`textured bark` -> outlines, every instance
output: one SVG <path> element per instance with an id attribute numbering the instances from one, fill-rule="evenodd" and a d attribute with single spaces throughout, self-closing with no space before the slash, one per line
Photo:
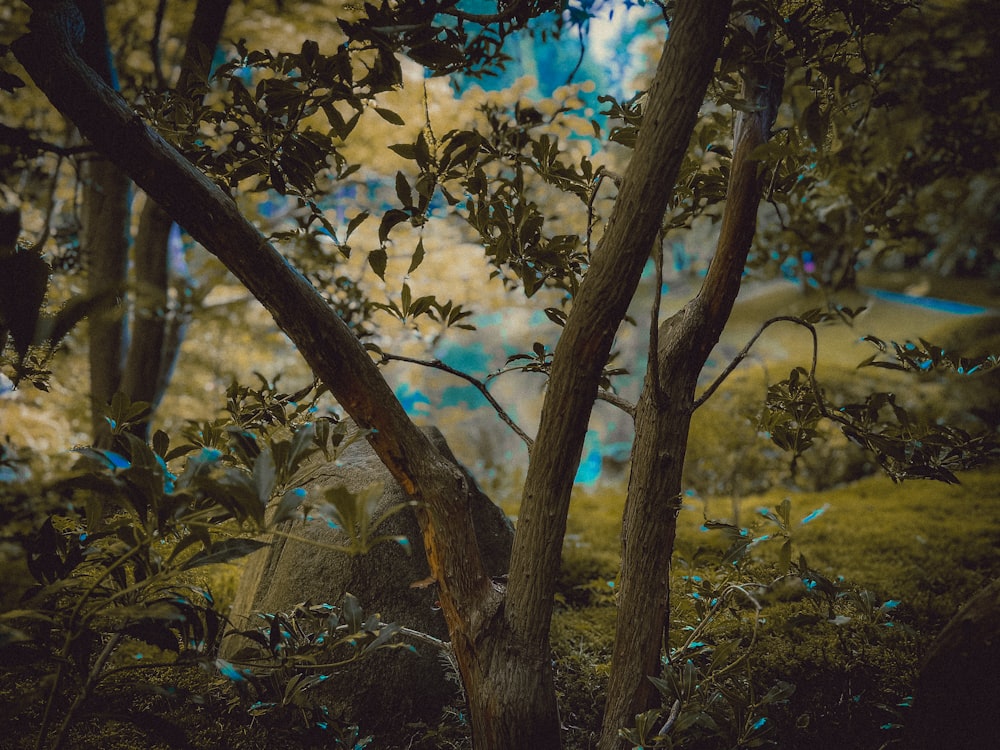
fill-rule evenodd
<path id="1" fill-rule="evenodd" d="M 95 445 L 109 446 L 110 436 L 104 417 L 104 409 L 120 386 L 127 333 L 125 310 L 123 302 L 126 283 L 129 240 L 128 230 L 131 198 L 131 185 L 126 175 L 111 162 L 99 156 L 90 159 L 84 167 L 83 222 L 82 244 L 87 270 L 87 290 L 89 295 L 96 298 L 113 291 L 113 301 L 88 319 L 88 333 L 92 432 Z"/>
<path id="2" fill-rule="evenodd" d="M 754 107 L 754 111 L 736 115 L 730 183 L 716 252 L 698 295 L 659 328 L 656 353 L 651 352 L 643 388 L 636 410 L 632 466 L 622 530 L 622 559 L 618 590 L 617 629 L 600 747 L 605 750 L 627 747 L 618 737 L 619 728 L 633 724 L 636 715 L 659 704 L 659 695 L 646 677 L 657 674 L 669 619 L 670 567 L 680 501 L 682 472 L 697 379 L 731 312 L 754 233 L 762 183 L 751 152 L 767 140 L 781 96 L 783 68 L 769 60 L 743 68 L 743 95 Z"/>
<path id="3" fill-rule="evenodd" d="M 169 289 L 172 281 L 178 274 L 169 246 L 173 220 L 153 199 L 147 199 L 140 217 L 134 245 L 134 277 L 137 295 L 132 324 L 132 335 L 121 383 L 122 389 L 131 401 L 145 401 L 151 406 L 147 420 L 135 426 L 135 432 L 142 438 L 148 437 L 149 423 L 166 390 L 186 328 L 185 309 L 169 309 Z M 211 59 L 220 38 L 230 0 L 198 0 L 193 21 L 188 33 L 177 89 L 199 98 L 209 76 Z"/>
<path id="4" fill-rule="evenodd" d="M 104 409 L 120 386 L 127 342 L 127 321 L 124 304 L 124 294 L 127 281 L 131 195 L 131 184 L 127 175 L 108 159 L 97 155 L 88 160 L 83 166 L 83 233 L 81 241 L 87 269 L 87 292 L 92 297 L 103 297 L 114 291 L 111 303 L 88 319 L 88 333 L 92 434 L 95 445 L 109 447 L 110 433 L 104 417 Z M 80 48 L 81 59 L 111 88 L 117 90 L 117 76 L 112 62 L 101 0 L 82 0 L 78 3 L 85 33 Z"/>
<path id="5" fill-rule="evenodd" d="M 168 319 L 168 293 L 169 283 L 168 246 L 172 222 L 169 216 L 151 200 L 147 200 L 140 215 L 139 225 L 135 240 L 134 282 L 136 291 L 133 304 L 132 335 L 122 379 L 122 389 L 132 402 L 145 401 L 155 408 L 163 394 L 161 376 L 165 368 L 165 358 L 173 356 L 165 351 L 166 331 Z M 140 435 L 145 437 L 148 426 L 147 421 L 141 425 Z"/>
<path id="6" fill-rule="evenodd" d="M 19 60 L 56 107 L 68 115 L 99 150 L 109 156 L 198 241 L 218 257 L 266 307 L 349 415 L 362 427 L 374 429 L 369 442 L 404 490 L 419 502 L 417 515 L 468 698 L 476 748 L 558 748 L 559 726 L 552 680 L 548 633 L 570 494 L 600 373 L 654 241 L 716 59 L 731 0 L 681 0 L 650 92 L 645 120 L 609 224 L 570 315 L 555 354 L 548 392 L 525 486 L 506 599 L 484 572 L 469 511 L 470 488 L 465 477 L 414 427 L 358 340 L 308 283 L 239 212 L 231 199 L 143 124 L 113 91 L 80 62 L 67 31 L 72 25 L 72 4 L 34 0 L 31 33 L 12 45 Z"/>
<path id="7" fill-rule="evenodd" d="M 544 687 L 534 699 L 542 701 L 534 747 L 558 747 L 558 731 L 551 678 L 548 634 L 570 496 L 599 379 L 618 328 L 632 298 L 654 242 L 716 60 L 731 2 L 724 0 L 678 2 L 667 43 L 649 91 L 648 104 L 633 156 L 623 179 L 606 231 L 595 251 L 555 352 L 537 437 L 534 444 L 520 508 L 505 607 L 508 647 L 528 654 L 538 683 Z M 510 699 L 512 692 L 527 686 L 511 682 L 503 692 Z M 510 747 L 499 742 L 489 747 Z"/>

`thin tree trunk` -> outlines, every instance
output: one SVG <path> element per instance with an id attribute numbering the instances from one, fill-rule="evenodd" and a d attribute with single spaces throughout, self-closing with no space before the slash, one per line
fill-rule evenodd
<path id="1" fill-rule="evenodd" d="M 121 389 L 133 402 L 145 401 L 154 409 L 162 396 L 161 375 L 165 367 L 164 359 L 169 355 L 165 348 L 167 326 L 169 319 L 169 280 L 168 247 L 172 220 L 155 202 L 147 198 L 141 214 L 135 240 L 134 287 L 132 314 L 132 335 L 123 375 Z M 148 421 L 144 421 L 136 432 L 143 438 L 148 434 Z"/>
<path id="2" fill-rule="evenodd" d="M 731 3 L 727 0 L 678 2 L 668 40 L 649 91 L 647 108 L 633 155 L 621 185 L 606 231 L 596 250 L 556 348 L 537 438 L 533 447 L 520 508 L 512 556 L 505 613 L 512 647 L 531 653 L 531 667 L 544 681 L 551 681 L 548 635 L 570 496 L 599 379 L 618 328 L 626 312 L 652 248 L 716 60 Z M 556 719 L 553 694 L 538 719 Z M 550 726 L 540 740 L 553 742 L 558 735 L 558 726 Z"/>
<path id="3" fill-rule="evenodd" d="M 95 445 L 109 446 L 110 434 L 104 415 L 104 409 L 120 386 L 127 331 L 125 308 L 123 302 L 126 284 L 129 239 L 128 230 L 132 186 L 126 175 L 115 165 L 101 156 L 95 156 L 88 161 L 83 172 L 85 180 L 82 243 L 86 261 L 88 295 L 98 298 L 114 290 L 114 302 L 91 315 L 88 322 L 88 333 L 92 434 Z"/>
<path id="4" fill-rule="evenodd" d="M 552 683 L 548 631 L 570 492 L 601 370 L 653 243 L 719 50 L 730 0 L 680 0 L 670 39 L 654 80 L 645 121 L 609 225 L 572 310 L 556 353 L 539 434 L 533 449 L 514 548 L 507 598 L 484 573 L 473 530 L 463 477 L 412 424 L 360 342 L 317 293 L 238 211 L 233 201 L 138 120 L 128 107 L 78 62 L 58 14 L 72 9 L 35 0 L 31 34 L 13 43 L 15 54 L 50 100 L 82 129 L 95 146 L 129 170 L 135 181 L 196 239 L 223 261 L 269 311 L 358 426 L 376 428 L 369 438 L 376 452 L 406 492 L 420 502 L 416 510 L 469 701 L 474 741 L 478 749 L 558 748 L 559 725 Z"/>
<path id="5" fill-rule="evenodd" d="M 144 401 L 150 404 L 150 411 L 146 419 L 135 427 L 135 433 L 144 438 L 148 436 L 149 424 L 165 392 L 184 335 L 186 309 L 169 307 L 169 288 L 179 269 L 175 268 L 169 246 L 173 223 L 171 217 L 153 200 L 148 197 L 140 217 L 134 246 L 136 297 L 134 308 L 133 333 L 122 377 L 122 389 L 132 401 Z M 230 0 L 198 0 L 186 43 L 177 89 L 183 95 L 189 94 L 201 99 L 210 71 L 212 56 L 220 38 Z"/>
<path id="6" fill-rule="evenodd" d="M 669 619 L 670 568 L 681 496 L 681 479 L 697 379 L 728 318 L 739 290 L 743 269 L 756 227 L 756 218 L 761 196 L 761 181 L 752 152 L 767 140 L 782 95 L 783 67 L 773 61 L 762 60 L 743 68 L 743 94 L 754 110 L 736 115 L 731 178 L 716 253 L 698 295 L 658 329 L 656 353 L 651 352 L 643 388 L 636 410 L 632 466 L 622 532 L 622 558 L 618 595 L 617 629 L 600 748 L 614 750 L 627 746 L 617 737 L 619 728 L 632 725 L 636 715 L 658 705 L 658 693 L 646 677 L 657 674 Z M 756 26 L 746 18 L 752 32 Z"/>
<path id="7" fill-rule="evenodd" d="M 82 245 L 87 269 L 87 291 L 91 297 L 100 297 L 113 290 L 112 303 L 91 315 L 88 322 L 88 334 L 92 435 L 95 445 L 107 447 L 110 443 L 110 431 L 104 416 L 104 409 L 120 386 L 128 333 L 124 297 L 127 282 L 131 185 L 129 177 L 105 156 L 93 156 L 84 164 L 83 217 Z M 78 3 L 85 28 L 80 54 L 84 61 L 110 88 L 117 89 L 117 78 L 110 53 L 102 0 L 82 0 Z"/>

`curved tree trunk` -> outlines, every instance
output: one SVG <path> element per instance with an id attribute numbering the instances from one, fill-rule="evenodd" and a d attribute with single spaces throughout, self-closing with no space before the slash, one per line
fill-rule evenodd
<path id="1" fill-rule="evenodd" d="M 658 329 L 656 352 L 651 352 L 645 381 L 636 410 L 632 466 L 622 532 L 622 559 L 618 590 L 617 629 L 600 748 L 612 750 L 627 746 L 617 737 L 619 728 L 633 725 L 636 715 L 659 705 L 659 695 L 646 677 L 657 674 L 669 619 L 670 568 L 681 494 L 681 479 L 697 379 L 732 310 L 755 229 L 762 189 L 757 163 L 750 155 L 768 139 L 781 96 L 784 68 L 765 59 L 743 70 L 743 95 L 753 108 L 736 116 L 730 183 L 717 249 L 698 295 Z"/>
<path id="2" fill-rule="evenodd" d="M 506 593 L 486 576 L 475 540 L 465 479 L 412 424 L 372 360 L 348 327 L 238 210 L 231 198 L 145 126 L 120 98 L 79 62 L 65 20 L 73 11 L 71 3 L 29 0 L 34 9 L 30 34 L 13 43 L 15 54 L 52 103 L 69 117 L 101 152 L 110 156 L 193 237 L 217 256 L 260 300 L 351 417 L 363 428 L 375 428 L 368 440 L 405 491 L 415 499 L 426 550 L 465 685 L 477 749 L 558 748 L 560 739 L 549 651 L 548 630 L 570 494 L 600 373 L 652 247 L 717 56 L 731 0 L 680 0 L 665 53 L 657 70 L 634 158 L 624 178 L 613 214 L 570 315 L 555 356 L 539 433 L 532 451 Z"/>

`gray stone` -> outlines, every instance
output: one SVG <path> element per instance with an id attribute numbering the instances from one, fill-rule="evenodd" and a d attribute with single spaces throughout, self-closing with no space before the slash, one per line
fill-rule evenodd
<path id="1" fill-rule="evenodd" d="M 395 542 L 380 543 L 364 555 L 349 555 L 277 535 L 267 540 L 272 544 L 247 558 L 230 617 L 238 630 L 262 623 L 251 614 L 287 612 L 301 602 L 340 604 L 345 592 L 357 596 L 366 616 L 378 612 L 383 622 L 397 624 L 447 641 L 446 623 L 436 604 L 437 585 L 425 585 L 430 574 L 417 521 L 410 508 L 391 516 L 376 530 L 380 534 L 405 536 L 410 540 L 411 555 Z M 334 685 L 324 699 L 331 711 L 359 724 L 365 732 L 396 734 L 406 723 L 420 721 L 436 725 L 443 707 L 456 699 L 458 687 L 436 648 L 418 640 L 410 640 L 417 650 L 393 649 L 380 651 L 337 672 L 336 678 L 325 681 L 324 686 Z M 346 448 L 334 462 L 325 462 L 323 455 L 313 456 L 299 472 L 293 483 L 306 489 L 312 497 L 319 497 L 327 486 L 343 485 L 357 493 L 380 481 L 385 487 L 374 516 L 408 499 L 363 438 Z M 482 493 L 469 475 L 470 485 L 475 488 L 472 512 L 487 573 L 494 577 L 507 573 L 513 529 L 503 512 Z M 277 529 L 314 542 L 345 545 L 346 536 L 323 521 L 284 521 Z M 446 458 L 458 463 L 438 429 L 425 427 L 424 431 Z M 224 640 L 220 656 L 231 659 L 247 641 L 231 635 Z"/>

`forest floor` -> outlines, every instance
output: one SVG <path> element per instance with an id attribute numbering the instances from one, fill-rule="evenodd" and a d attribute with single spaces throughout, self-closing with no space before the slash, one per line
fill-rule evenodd
<path id="1" fill-rule="evenodd" d="M 960 474 L 961 485 L 911 481 L 900 485 L 848 466 L 842 479 L 810 491 L 805 480 L 765 490 L 690 492 L 680 517 L 673 574 L 671 647 L 693 662 L 710 660 L 710 651 L 729 641 L 746 649 L 744 685 L 760 694 L 779 682 L 795 685 L 795 692 L 769 709 L 767 742 L 786 750 L 849 748 L 877 750 L 899 742 L 920 661 L 932 639 L 961 605 L 1000 574 L 1000 467 L 986 467 Z M 611 477 L 574 494 L 553 627 L 557 681 L 567 749 L 595 747 L 614 627 L 614 591 L 624 480 Z M 112 680 L 98 690 L 92 703 L 103 714 L 73 728 L 68 746 L 80 750 L 185 747 L 246 749 L 363 746 L 359 739 L 338 738 L 332 725 L 326 729 L 279 726 L 248 713 L 246 703 L 222 681 L 203 672 L 147 675 L 161 690 L 140 689 L 130 680 Z M 920 301 L 937 294 L 995 310 L 996 283 L 982 281 L 954 290 L 904 277 L 881 284 L 887 291 L 911 292 L 909 300 L 864 296 L 841 303 L 869 305 L 854 325 L 821 328 L 819 377 L 836 394 L 874 385 L 894 388 L 910 397 L 918 391 L 907 376 L 869 370 L 859 378 L 854 365 L 874 352 L 860 337 L 867 334 L 902 341 L 920 336 L 970 354 L 1000 350 L 1000 315 L 958 315 Z M 286 365 L 296 358 L 278 334 L 257 335 L 265 320 L 237 329 L 220 318 L 193 326 L 190 353 L 168 403 L 175 427 L 188 418 L 209 419 L 232 377 L 250 383 L 254 346 L 272 347 Z M 21 390 L 3 400 L 0 431 L 33 448 L 44 462 L 86 439 L 85 382 L 64 377 L 82 358 L 72 350 L 58 359 L 52 394 Z M 767 584 L 781 577 L 780 548 L 789 539 L 793 561 L 804 561 L 838 588 L 833 602 L 798 591 L 760 601 L 766 622 L 751 623 L 746 603 L 707 617 L 698 600 L 749 582 Z M 802 297 L 792 285 L 775 285 L 744 296 L 720 345 L 720 356 L 736 352 L 768 317 L 824 305 L 821 296 Z M 761 394 L 760 369 L 772 380 L 794 365 L 808 365 L 812 345 L 807 333 L 790 329 L 763 336 L 755 365 L 733 380 L 731 409 L 747 393 Z M 997 402 L 996 379 L 930 382 L 920 408 L 959 414 Z M 31 692 L 25 684 L 0 684 L 0 750 L 32 747 L 38 712 L 13 713 L 13 707 Z M 367 747 L 460 748 L 469 744 L 459 705 L 435 727 L 415 727 L 405 743 L 387 744 L 376 738 Z M 729 458 L 716 433 L 698 426 L 689 455 L 695 468 Z M 733 540 L 724 529 L 706 530 L 706 519 L 728 524 L 758 539 L 736 567 L 721 563 Z M 701 750 L 729 747 L 733 727 L 688 738 Z M 790 524 L 780 531 L 764 513 L 780 507 L 790 501 Z M 806 467 L 806 476 L 832 466 L 842 450 L 832 442 L 819 466 Z M 700 628 L 700 647 L 682 649 L 693 628 Z M 232 588 L 232 573 L 219 576 L 220 597 Z M 506 501 L 505 509 L 516 516 L 516 505 Z M 182 384 L 203 383 L 196 393 Z M 516 485 L 516 475 L 499 479 Z"/>

